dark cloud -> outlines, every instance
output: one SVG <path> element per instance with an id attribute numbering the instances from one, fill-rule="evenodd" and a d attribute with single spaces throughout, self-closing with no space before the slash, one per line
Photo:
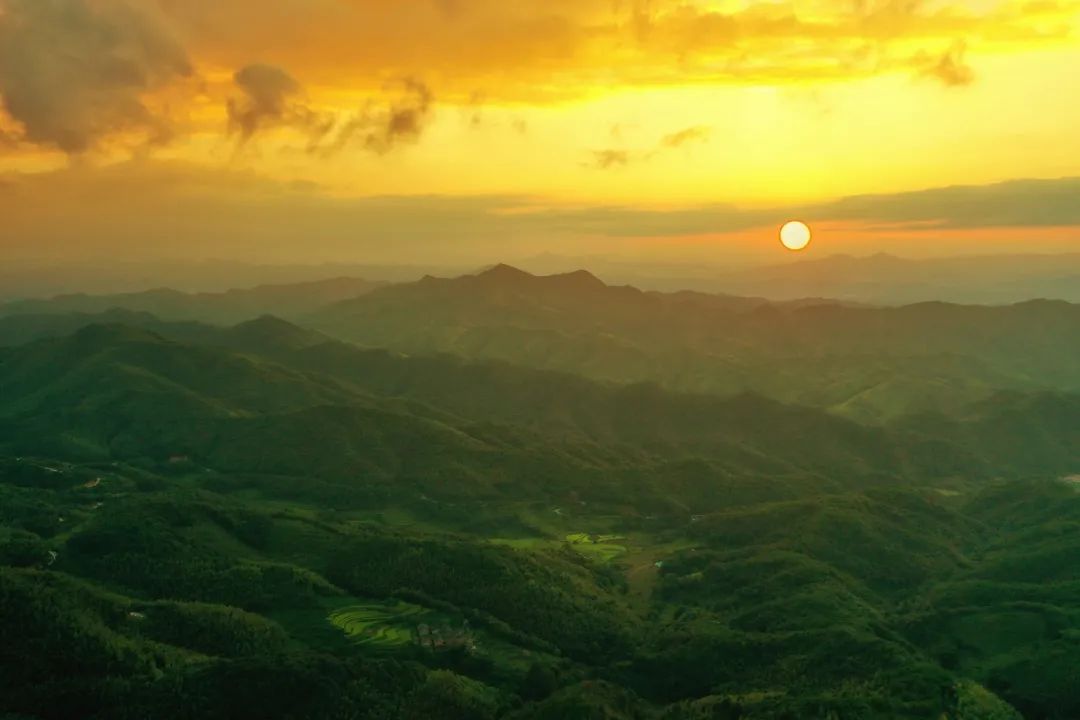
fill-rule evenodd
<path id="1" fill-rule="evenodd" d="M 631 157 L 628 151 L 612 149 L 592 151 L 592 160 L 588 165 L 598 169 L 608 169 L 624 167 L 628 165 L 631 161 Z"/>
<path id="2" fill-rule="evenodd" d="M 894 223 L 923 223 L 938 227 L 959 228 L 1012 227 L 1037 226 L 1047 227 L 1080 225 L 1080 178 L 1062 178 L 1049 180 L 1017 180 L 983 186 L 958 186 L 887 195 L 856 196 L 807 208 L 803 215 L 809 219 L 822 218 Z"/>
<path id="3" fill-rule="evenodd" d="M 421 138 L 434 114 L 434 95 L 429 86 L 416 78 L 406 78 L 387 90 L 387 97 L 369 102 L 367 106 L 351 117 L 335 121 L 308 149 L 315 153 L 326 155 L 336 153 L 351 145 L 360 144 L 367 150 L 380 155 L 388 153 L 401 145 L 415 143 Z"/>
<path id="4" fill-rule="evenodd" d="M 602 170 L 622 168 L 635 163 L 646 162 L 661 154 L 695 142 L 707 142 L 711 134 L 711 129 L 704 126 L 694 126 L 663 136 L 654 148 L 644 151 L 633 151 L 621 149 L 592 150 L 590 160 L 584 166 Z M 622 125 L 616 124 L 610 129 L 613 137 L 620 138 L 622 134 Z"/>
<path id="5" fill-rule="evenodd" d="M 677 148 L 689 143 L 698 142 L 705 142 L 709 139 L 711 132 L 710 128 L 703 126 L 695 126 L 667 135 L 660 140 L 660 147 L 671 149 Z"/>
<path id="6" fill-rule="evenodd" d="M 289 127 L 307 137 L 306 151 L 312 155 L 328 157 L 356 145 L 379 155 L 388 153 L 399 145 L 417 142 L 426 130 L 434 112 L 434 93 L 425 83 L 410 77 L 386 88 L 380 97 L 371 99 L 364 107 L 353 113 L 316 110 L 305 101 L 303 85 L 286 70 L 273 65 L 251 64 L 234 73 L 234 81 L 241 94 L 227 101 L 230 134 L 238 134 L 242 145 L 264 129 L 271 127 Z M 471 123 L 478 124 L 482 121 L 479 115 L 482 96 L 474 93 Z"/>
<path id="7" fill-rule="evenodd" d="M 81 154 L 115 132 L 138 131 L 151 140 L 165 140 L 170 132 L 168 119 L 146 106 L 144 95 L 192 72 L 186 52 L 153 14 L 124 0 L 0 0 L 0 98 L 8 114 L 21 126 L 21 141 L 56 148 L 70 154 Z"/>
<path id="8" fill-rule="evenodd" d="M 590 235 L 618 237 L 672 236 L 743 231 L 772 225 L 783 219 L 798 217 L 814 222 L 851 221 L 864 224 L 949 229 L 1047 227 L 1080 226 L 1080 177 L 1044 180 L 1016 180 L 990 185 L 944 187 L 905 193 L 853 196 L 834 201 L 805 205 L 750 209 L 721 204 L 664 210 L 609 206 L 567 209 L 552 208 L 533 215 L 521 214 L 517 219 L 522 222 L 535 221 L 551 228 L 572 229 Z"/>
<path id="9" fill-rule="evenodd" d="M 307 108 L 290 106 L 290 100 L 301 93 L 302 87 L 289 73 L 279 67 L 261 64 L 251 64 L 234 73 L 234 82 L 243 95 L 227 100 L 227 108 L 230 133 L 238 133 L 243 143 L 256 134 L 261 127 L 285 123 L 290 124 L 308 116 Z"/>
<path id="10" fill-rule="evenodd" d="M 399 144 L 415 142 L 419 139 L 431 117 L 434 99 L 430 88 L 418 80 L 410 78 L 403 81 L 404 92 L 388 106 L 382 114 L 376 114 L 372 119 L 371 127 L 364 141 L 365 147 L 380 154 L 389 151 Z"/>
<path id="11" fill-rule="evenodd" d="M 961 41 L 957 41 L 941 55 L 925 62 L 921 74 L 926 77 L 934 78 L 949 87 L 960 87 L 972 84 L 975 79 L 975 72 L 966 61 L 966 44 Z"/>

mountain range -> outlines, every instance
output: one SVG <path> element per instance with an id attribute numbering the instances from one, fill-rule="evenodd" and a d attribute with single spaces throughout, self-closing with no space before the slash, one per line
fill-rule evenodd
<path id="1" fill-rule="evenodd" d="M 690 289 L 703 292 L 765 297 L 778 300 L 825 297 L 876 305 L 896 305 L 935 301 L 969 304 L 1008 304 L 1038 298 L 1080 302 L 1080 254 L 995 254 L 918 258 L 879 253 L 867 256 L 835 255 L 763 265 L 728 267 L 704 263 L 682 264 L 606 262 L 601 258 L 574 258 L 549 255 L 523 259 L 520 266 L 539 273 L 553 273 L 588 265 L 608 282 L 668 292 Z"/>
<path id="2" fill-rule="evenodd" d="M 652 382 L 672 391 L 727 396 L 751 391 L 784 402 L 818 407 L 861 422 L 887 423 L 925 412 L 952 414 L 1001 392 L 1077 392 L 1080 384 L 1080 306 L 1058 301 L 1033 301 L 998 307 L 927 303 L 897 307 L 873 307 L 823 300 L 778 301 L 690 292 L 664 293 L 607 285 L 586 271 L 538 277 L 502 264 L 474 275 L 374 287 L 362 281 L 340 281 L 199 295 L 155 292 L 115 296 L 66 296 L 47 301 L 10 303 L 0 309 L 0 345 L 73 330 L 90 322 L 115 320 L 151 327 L 155 320 L 186 320 L 228 325 L 270 313 L 351 344 L 409 354 L 447 353 L 470 359 L 502 361 L 617 383 Z M 153 313 L 153 318 L 132 319 L 132 312 Z"/>
<path id="3" fill-rule="evenodd" d="M 862 421 L 885 421 L 924 410 L 950 411 L 1003 389 L 1076 391 L 1080 386 L 1080 307 L 1063 302 L 1039 301 L 996 307 L 926 303 L 896 308 L 851 307 L 826 301 L 778 303 L 692 293 L 666 294 L 606 285 L 585 272 L 538 278 L 502 265 L 476 275 L 395 285 L 318 310 L 302 320 L 309 326 L 350 342 L 409 353 L 447 352 L 471 358 L 496 359 L 624 383 L 651 381 L 677 391 L 720 394 L 756 391 L 783 401 L 823 407 Z"/>
<path id="4" fill-rule="evenodd" d="M 95 295 L 79 294 L 61 295 L 48 299 L 26 299 L 0 304 L 0 317 L 42 314 L 95 313 L 116 309 L 151 313 L 166 320 L 200 320 L 214 323 L 233 324 L 267 312 L 287 317 L 298 317 L 330 303 L 359 296 L 381 285 L 356 278 L 342 277 L 303 283 L 268 285 L 217 292 L 188 293 L 166 288 L 112 295 Z"/>
<path id="5" fill-rule="evenodd" d="M 342 299 L 322 284 L 243 295 L 167 295 L 169 312 L 157 317 L 138 295 L 38 303 L 0 316 L 0 718 L 392 718 L 665 720 L 822 718 L 1000 720 L 1068 718 L 1080 712 L 1074 668 L 1080 665 L 1080 581 L 1073 566 L 1080 543 L 1080 395 L 1077 391 L 1078 306 L 1047 300 L 995 307 L 928 303 L 889 309 L 818 300 L 786 302 L 608 286 L 586 271 L 542 277 L 497 265 L 473 275 L 368 288 Z"/>

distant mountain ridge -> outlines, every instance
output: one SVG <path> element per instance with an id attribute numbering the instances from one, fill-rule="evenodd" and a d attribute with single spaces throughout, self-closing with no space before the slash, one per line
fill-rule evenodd
<path id="1" fill-rule="evenodd" d="M 812 295 L 820 295 L 875 304 L 902 305 L 936 300 L 964 304 L 1009 304 L 1037 298 L 1080 302 L 1080 254 L 985 256 L 934 258 L 904 258 L 884 253 L 863 257 L 837 255 L 787 264 L 750 268 L 720 275 L 710 287 L 727 292 L 742 294 L 757 294 L 776 299 L 788 299 Z"/>
<path id="2" fill-rule="evenodd" d="M 751 391 L 783 402 L 816 407 L 863 422 L 887 423 L 910 414 L 938 412 L 950 415 L 1000 392 L 1080 392 L 1080 307 L 1060 301 L 1035 300 L 1006 306 L 967 306 L 932 301 L 899 307 L 872 307 L 822 300 L 771 302 L 764 299 L 688 292 L 664 293 L 607 285 L 586 270 L 539 277 L 502 263 L 456 279 L 428 276 L 416 282 L 382 286 L 356 296 L 352 291 L 368 287 L 348 281 L 200 296 L 172 292 L 60 300 L 5 306 L 6 311 L 37 309 L 39 314 L 0 314 L 0 345 L 16 345 L 35 339 L 67 334 L 92 322 L 116 322 L 164 332 L 175 339 L 203 341 L 206 329 L 174 322 L 176 316 L 227 326 L 253 321 L 244 342 L 253 348 L 262 333 L 278 352 L 278 331 L 290 333 L 297 348 L 336 339 L 366 347 L 419 356 L 446 353 L 474 360 L 495 360 L 621 384 L 654 383 L 674 392 L 728 396 Z M 134 308 L 69 313 L 66 306 L 110 305 L 128 301 Z M 170 315 L 161 318 L 142 307 L 156 303 L 164 302 Z M 303 328 L 273 328 L 273 316 L 287 319 Z M 292 315 L 272 311 L 283 305 Z M 348 295 L 324 305 L 323 299 Z"/>
<path id="3" fill-rule="evenodd" d="M 503 265 L 479 274 L 451 279 L 427 278 L 417 283 L 398 284 L 323 308 L 300 320 L 303 324 L 349 342 L 413 354 L 447 352 L 469 358 L 494 359 L 624 383 L 652 381 L 679 392 L 727 394 L 752 390 L 789 402 L 827 407 L 859 419 L 879 421 L 934 406 L 945 408 L 985 398 L 1002 389 L 1077 391 L 1080 379 L 1080 306 L 1058 301 L 1033 301 L 1007 306 L 969 306 L 930 302 L 900 307 L 854 307 L 829 301 L 780 303 L 706 294 L 645 292 L 629 286 L 607 286 L 586 273 L 536 276 Z"/>
<path id="4" fill-rule="evenodd" d="M 884 252 L 866 256 L 822 255 L 827 238 L 820 249 L 787 262 L 733 268 L 718 264 L 669 264 L 552 256 L 540 256 L 523 261 L 523 266 L 531 271 L 550 273 L 585 264 L 606 281 L 666 292 L 690 289 L 701 292 L 766 297 L 775 301 L 819 296 L 872 305 L 901 305 L 933 300 L 972 304 L 1008 304 L 1035 298 L 1044 298 L 1080 302 L 1080 253 L 1036 254 L 994 254 L 941 257 L 902 257 Z"/>
<path id="5" fill-rule="evenodd" d="M 214 293 L 187 293 L 165 288 L 113 295 L 89 295 L 83 294 L 61 295 L 50 299 L 13 301 L 0 305 L 0 316 L 11 315 L 80 313 L 96 313 L 117 309 L 138 312 L 147 312 L 166 320 L 196 320 L 221 324 L 231 324 L 269 313 L 287 317 L 299 317 L 322 306 L 369 292 L 385 284 L 355 278 L 341 277 L 317 281 L 291 284 L 265 285 L 247 289 L 236 289 Z"/>

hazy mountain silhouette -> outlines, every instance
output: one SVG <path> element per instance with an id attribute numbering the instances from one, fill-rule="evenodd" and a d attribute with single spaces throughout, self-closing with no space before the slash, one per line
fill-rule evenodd
<path id="1" fill-rule="evenodd" d="M 447 352 L 467 357 L 500 360 L 620 382 L 654 381 L 672 390 L 729 394 L 752 389 L 783 400 L 828 407 L 861 419 L 881 420 L 927 409 L 945 410 L 988 396 L 998 389 L 1080 389 L 1080 306 L 1047 300 L 995 307 L 925 303 L 897 308 L 851 307 L 834 303 L 776 303 L 702 294 L 644 292 L 631 287 L 608 287 L 586 274 L 537 277 L 501 265 L 479 275 L 450 279 L 425 278 L 422 282 L 392 286 L 317 311 L 302 321 L 333 336 L 363 345 L 413 353 Z"/>
<path id="2" fill-rule="evenodd" d="M 1020 302 L 1036 297 L 1080 302 L 1080 254 L 1048 255 L 1007 255 L 912 259 L 880 253 L 865 257 L 839 255 L 772 266 L 745 268 L 737 272 L 722 274 L 708 287 L 732 293 L 761 295 L 775 299 L 790 299 L 809 296 L 823 296 L 882 304 L 906 304 L 933 300 L 973 304 L 1002 304 Z"/>
<path id="3" fill-rule="evenodd" d="M 117 309 L 151 313 L 165 320 L 195 320 L 224 324 L 231 324 L 269 313 L 287 317 L 297 317 L 334 302 L 366 293 L 382 284 L 354 278 L 335 278 L 318 281 L 281 285 L 268 285 L 245 289 L 237 289 L 216 293 L 185 293 L 169 289 L 156 289 L 143 292 L 112 295 L 62 295 L 50 299 L 15 301 L 0 305 L 0 315 L 84 313 L 94 313 Z"/>

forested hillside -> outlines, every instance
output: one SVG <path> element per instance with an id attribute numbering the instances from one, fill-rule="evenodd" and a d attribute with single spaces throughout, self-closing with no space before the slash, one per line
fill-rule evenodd
<path id="1" fill-rule="evenodd" d="M 361 349 L 271 317 L 224 328 L 113 312 L 105 316 L 27 316 L 2 322 L 13 333 L 0 353 L 0 710 L 22 717 L 599 718 L 1068 718 L 1080 712 L 1074 668 L 1080 665 L 1080 585 L 1070 562 L 1080 544 L 1080 498 L 1075 481 L 1080 405 L 1068 392 L 998 393 L 949 413 L 908 414 L 888 425 L 868 425 L 747 393 L 726 397 L 674 393 L 655 384 L 626 386 L 498 362 Z"/>

